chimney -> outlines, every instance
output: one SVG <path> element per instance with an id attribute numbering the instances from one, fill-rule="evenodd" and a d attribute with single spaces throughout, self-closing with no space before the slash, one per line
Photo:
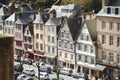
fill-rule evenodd
<path id="1" fill-rule="evenodd" d="M 50 13 L 50 18 L 56 18 L 56 11 L 54 10 L 53 9 Z"/>
<path id="2" fill-rule="evenodd" d="M 102 0 L 102 8 L 107 5 L 110 1 L 111 0 Z"/>

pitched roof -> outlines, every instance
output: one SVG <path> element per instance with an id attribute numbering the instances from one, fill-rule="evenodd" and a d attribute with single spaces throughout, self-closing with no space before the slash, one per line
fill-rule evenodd
<path id="1" fill-rule="evenodd" d="M 23 24 L 27 24 L 30 20 L 34 20 L 35 18 L 36 11 L 27 11 L 23 12 L 16 14 L 20 17 L 17 17 L 17 21 L 14 23 L 17 23 L 20 24 L 18 23 Z"/>
<path id="2" fill-rule="evenodd" d="M 5 21 L 11 21 L 15 22 L 17 18 L 17 16 L 14 12 L 12 15 L 8 17 Z"/>
<path id="3" fill-rule="evenodd" d="M 97 40 L 97 36 L 96 25 L 96 20 L 89 20 L 85 21 L 89 32 L 92 39 L 92 41 L 96 41 Z"/>
<path id="4" fill-rule="evenodd" d="M 120 6 L 120 0 L 111 0 L 108 5 L 109 6 Z"/>
<path id="5" fill-rule="evenodd" d="M 67 18 L 67 21 L 69 29 L 70 29 L 73 40 L 75 40 L 79 31 L 82 27 L 82 18 L 80 17 L 75 17 L 73 18 Z"/>
<path id="6" fill-rule="evenodd" d="M 35 18 L 34 23 L 46 23 L 46 22 L 49 18 L 49 14 L 47 13 L 38 13 L 36 16 L 36 20 Z"/>

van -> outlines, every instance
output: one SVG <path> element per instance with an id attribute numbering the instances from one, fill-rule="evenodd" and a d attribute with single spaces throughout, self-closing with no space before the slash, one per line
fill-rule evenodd
<path id="1" fill-rule="evenodd" d="M 46 66 L 40 66 L 40 72 L 45 72 L 49 74 L 51 73 L 51 68 Z"/>
<path id="2" fill-rule="evenodd" d="M 70 77 L 73 71 L 71 68 L 67 68 L 63 67 L 65 68 L 61 68 L 60 73 L 66 75 L 70 75 Z"/>

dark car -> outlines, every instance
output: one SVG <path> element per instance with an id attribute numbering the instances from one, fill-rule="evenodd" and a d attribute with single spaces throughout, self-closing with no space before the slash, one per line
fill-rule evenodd
<path id="1" fill-rule="evenodd" d="M 14 71 L 14 80 L 17 80 L 17 77 L 22 73 Z"/>
<path id="2" fill-rule="evenodd" d="M 15 65 L 14 66 L 14 71 L 19 72 L 21 73 L 23 70 L 23 69 L 22 65 L 18 64 L 17 64 Z"/>
<path id="3" fill-rule="evenodd" d="M 32 65 L 32 60 L 30 58 L 26 58 L 22 60 L 23 65 L 24 64 L 27 64 Z"/>

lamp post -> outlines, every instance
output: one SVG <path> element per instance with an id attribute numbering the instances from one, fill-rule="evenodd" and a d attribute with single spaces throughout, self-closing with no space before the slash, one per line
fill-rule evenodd
<path id="1" fill-rule="evenodd" d="M 38 69 L 38 80 L 40 80 L 40 65 L 39 67 L 40 62 L 40 58 L 38 56 L 36 59 L 36 62 L 35 62 Z"/>

